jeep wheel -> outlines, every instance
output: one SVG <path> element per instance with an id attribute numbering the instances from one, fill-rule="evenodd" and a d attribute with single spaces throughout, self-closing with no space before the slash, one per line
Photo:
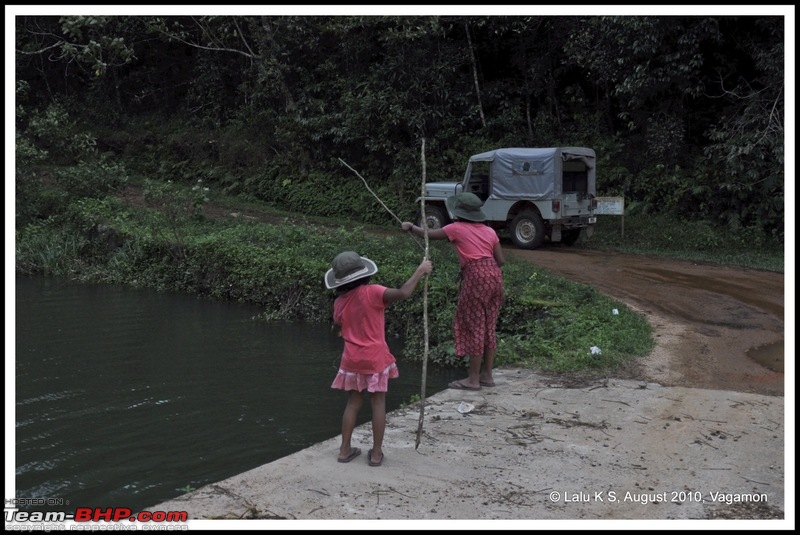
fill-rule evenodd
<path id="1" fill-rule="evenodd" d="M 445 209 L 442 207 L 434 205 L 425 205 L 425 212 L 427 224 L 429 230 L 440 229 L 449 222 L 449 218 Z M 423 226 L 420 210 L 417 214 L 415 225 L 419 226 Z"/>
<path id="2" fill-rule="evenodd" d="M 562 231 L 561 243 L 567 246 L 573 245 L 579 238 L 581 233 L 581 229 L 571 229 L 566 231 Z"/>
<path id="3" fill-rule="evenodd" d="M 524 249 L 534 249 L 540 246 L 543 242 L 545 237 L 543 221 L 538 213 L 531 211 L 523 211 L 512 220 L 510 228 L 512 241 L 517 246 Z"/>

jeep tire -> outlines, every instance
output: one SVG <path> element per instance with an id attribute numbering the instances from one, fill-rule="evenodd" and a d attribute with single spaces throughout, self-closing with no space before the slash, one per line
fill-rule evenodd
<path id="1" fill-rule="evenodd" d="M 521 212 L 513 218 L 510 227 L 510 231 L 512 242 L 518 247 L 524 249 L 534 249 L 540 246 L 545 240 L 544 224 L 540 215 L 532 210 L 526 210 Z"/>
<path id="2" fill-rule="evenodd" d="M 450 222 L 447 212 L 444 207 L 427 204 L 425 207 L 425 213 L 429 230 L 439 229 Z M 416 216 L 415 224 L 418 226 L 423 226 L 421 211 L 419 211 Z"/>

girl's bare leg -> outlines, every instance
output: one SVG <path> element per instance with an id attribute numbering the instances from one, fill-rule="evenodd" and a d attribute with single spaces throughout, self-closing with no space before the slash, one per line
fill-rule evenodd
<path id="1" fill-rule="evenodd" d="M 493 373 L 493 365 L 496 353 L 496 348 L 484 348 L 483 365 L 483 370 L 479 374 L 480 382 L 488 384 L 494 384 Z"/>
<path id="2" fill-rule="evenodd" d="M 385 408 L 386 392 L 372 392 L 370 396 L 372 415 L 373 441 L 372 455 L 370 460 L 375 463 L 382 461 L 383 457 L 382 446 L 386 424 L 386 412 Z"/>
<path id="3" fill-rule="evenodd" d="M 468 385 L 472 387 L 480 387 L 480 373 L 481 367 L 482 355 L 471 355 L 469 358 L 468 379 L 460 381 L 464 384 Z"/>
<path id="4" fill-rule="evenodd" d="M 342 440 L 338 459 L 346 459 L 351 453 L 351 439 L 356 423 L 358 414 L 361 408 L 363 401 L 363 393 L 353 390 L 348 392 L 348 398 L 342 419 Z"/>

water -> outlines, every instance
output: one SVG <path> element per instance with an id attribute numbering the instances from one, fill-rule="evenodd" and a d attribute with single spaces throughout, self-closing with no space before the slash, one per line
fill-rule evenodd
<path id="1" fill-rule="evenodd" d="M 165 501 L 187 491 L 235 475 L 339 435 L 346 394 L 330 389 L 343 344 L 325 325 L 271 324 L 253 318 L 261 309 L 236 303 L 220 303 L 189 296 L 121 286 L 83 285 L 62 280 L 17 278 L 16 283 L 16 450 L 16 497 L 54 499 L 48 507 L 30 506 L 21 509 L 71 512 L 76 507 L 125 507 L 137 510 Z M 390 382 L 386 411 L 393 410 L 420 393 L 421 365 L 398 359 L 401 377 Z M 426 396 L 444 389 L 455 372 L 428 367 Z M 369 407 L 366 403 L 358 423 L 369 421 Z M 402 347 L 391 345 L 397 356 Z"/>

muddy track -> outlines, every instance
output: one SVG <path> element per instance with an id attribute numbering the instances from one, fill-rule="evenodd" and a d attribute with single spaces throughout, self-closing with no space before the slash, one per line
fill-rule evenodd
<path id="1" fill-rule="evenodd" d="M 643 313 L 654 327 L 657 346 L 650 356 L 641 362 L 641 377 L 664 385 L 725 390 L 783 396 L 784 389 L 784 274 L 658 258 L 608 253 L 551 245 L 533 251 L 521 250 L 508 243 L 503 244 L 508 257 L 518 257 L 576 282 L 585 283 Z"/>

